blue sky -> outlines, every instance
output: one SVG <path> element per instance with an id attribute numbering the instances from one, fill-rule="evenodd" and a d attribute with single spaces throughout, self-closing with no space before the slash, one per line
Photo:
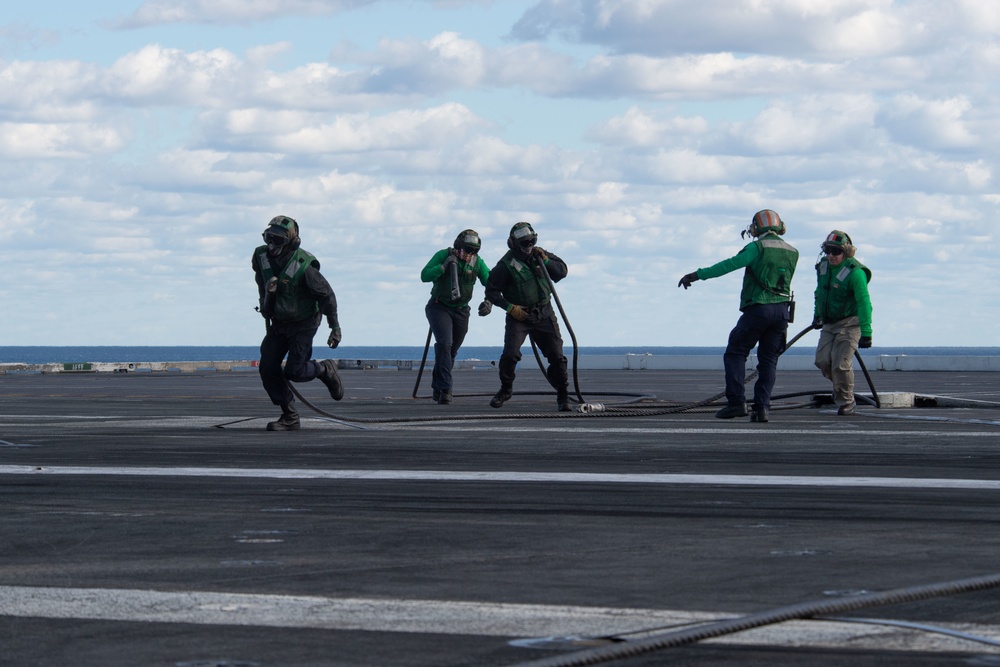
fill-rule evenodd
<path id="1" fill-rule="evenodd" d="M 420 345 L 426 337 L 424 263 L 467 226 L 484 236 L 483 258 L 492 266 L 503 253 L 508 229 L 520 219 L 534 223 L 543 246 L 565 258 L 571 270 L 559 291 L 581 345 L 723 345 L 737 316 L 740 276 L 732 275 L 677 290 L 679 276 L 735 254 L 745 243 L 738 234 L 761 207 L 779 210 L 801 255 L 794 286 L 802 314 L 810 310 L 819 243 L 832 228 L 848 231 L 873 273 L 874 345 L 998 345 L 997 251 L 1000 5 L 974 0 L 606 0 L 598 1 L 262 0 L 224 4 L 209 0 L 143 0 L 83 3 L 40 0 L 6 8 L 0 22 L 0 222 L 10 280 L 0 288 L 7 310 L 0 345 L 254 345 L 263 335 L 249 259 L 268 220 L 279 212 L 300 220 L 304 246 L 318 256 L 339 297 L 345 345 Z M 473 319 L 468 344 L 497 345 L 503 337 L 501 315 Z"/>

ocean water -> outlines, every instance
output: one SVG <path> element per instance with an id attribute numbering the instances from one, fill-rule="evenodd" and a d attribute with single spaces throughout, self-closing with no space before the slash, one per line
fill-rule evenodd
<path id="1" fill-rule="evenodd" d="M 258 346 L 0 346 L 0 363 L 44 364 L 55 363 L 102 362 L 106 363 L 256 360 L 259 356 Z M 399 360 L 420 360 L 425 349 L 420 346 L 345 346 L 334 350 L 318 345 L 314 349 L 315 358 Z M 724 347 L 673 347 L 636 345 L 605 347 L 581 347 L 578 355 L 602 355 L 651 354 L 658 356 L 685 355 L 722 355 Z M 988 356 L 1000 356 L 1000 347 L 874 347 L 860 352 L 864 358 L 881 355 Z M 502 348 L 498 346 L 464 346 L 459 353 L 459 359 L 495 360 L 499 358 Z M 813 354 L 815 342 L 793 346 L 785 353 L 790 355 Z M 565 348 L 566 356 L 572 358 L 573 348 Z M 531 347 L 527 346 L 522 351 L 527 356 L 531 355 Z M 428 352 L 428 359 L 433 360 L 433 348 Z"/>

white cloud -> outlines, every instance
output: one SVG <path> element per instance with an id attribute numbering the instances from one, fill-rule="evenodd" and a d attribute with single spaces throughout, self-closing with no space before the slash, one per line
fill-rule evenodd
<path id="1" fill-rule="evenodd" d="M 964 96 L 959 96 L 948 99 L 930 100 L 922 99 L 913 93 L 896 97 L 886 106 L 880 115 L 881 123 L 894 139 L 902 143 L 935 149 L 953 149 L 970 148 L 980 141 L 969 129 L 963 117 L 972 107 L 970 100 Z"/>
<path id="2" fill-rule="evenodd" d="M 415 278 L 430 255 L 466 226 L 481 232 L 488 264 L 499 258 L 512 222 L 529 219 L 539 229 L 543 245 L 569 260 L 571 275 L 560 287 L 585 345 L 639 343 L 722 345 L 735 317 L 739 277 L 698 285 L 696 297 L 674 288 L 681 274 L 734 254 L 754 210 L 774 207 L 789 223 L 788 239 L 801 249 L 799 292 L 809 293 L 810 268 L 822 237 L 833 228 L 849 230 L 872 269 L 880 344 L 938 344 L 946 322 L 963 318 L 972 286 L 960 277 L 944 282 L 932 316 L 913 328 L 908 301 L 923 302 L 920 279 L 960 260 L 990 280 L 994 272 L 999 120 L 995 82 L 1000 70 L 996 9 L 963 0 L 941 5 L 870 0 L 768 0 L 696 3 L 610 0 L 599 2 L 536 2 L 512 34 L 547 38 L 547 42 L 502 42 L 510 25 L 495 25 L 491 44 L 460 29 L 481 8 L 472 0 L 451 14 L 439 3 L 433 29 L 419 31 L 404 23 L 379 25 L 383 38 L 362 49 L 343 42 L 332 15 L 350 8 L 346 3 L 148 3 L 136 14 L 135 31 L 95 31 L 110 66 L 91 62 L 89 49 L 0 63 L 0 226 L 16 242 L 9 270 L 34 270 L 29 258 L 44 254 L 43 307 L 17 293 L 4 296 L 20 314 L 0 342 L 179 344 L 254 344 L 261 330 L 248 258 L 267 220 L 281 212 L 301 221 L 305 246 L 318 255 L 339 294 L 346 344 L 422 344 L 426 326 L 420 304 L 428 289 Z M 300 57 L 304 29 L 330 32 L 329 60 Z M 501 325 L 497 319 L 476 321 L 468 344 L 499 344 Z M 91 292 L 135 307 L 135 313 L 97 312 Z M 594 294 L 606 295 L 614 325 L 587 307 Z M 991 329 L 970 329 L 959 344 L 993 343 Z M 281 13 L 282 30 L 256 32 L 250 23 Z M 221 27 L 188 33 L 182 23 L 214 21 Z M 695 333 L 668 325 L 679 315 L 696 323 Z M 195 298 L 171 299 L 179 290 L 200 285 Z M 995 319 L 1000 308 L 976 304 Z"/>
<path id="3" fill-rule="evenodd" d="M 691 142 L 689 138 L 703 135 L 709 130 L 709 123 L 702 117 L 680 117 L 676 116 L 666 117 L 660 114 L 653 114 L 634 106 L 628 109 L 622 116 L 612 118 L 591 130 L 589 137 L 593 140 L 608 144 L 617 144 L 649 147 Z"/>
<path id="4" fill-rule="evenodd" d="M 100 97 L 99 84 L 100 72 L 98 68 L 81 62 L 60 61 L 42 62 L 13 61 L 0 63 L 0 117 L 5 119 L 47 122 L 70 121 L 85 121 L 95 119 L 102 105 L 96 98 Z"/>
<path id="5" fill-rule="evenodd" d="M 606 0 L 598 3 L 584 0 L 543 0 L 530 9 L 512 29 L 513 36 L 529 41 L 555 35 L 587 43 L 599 44 L 615 52 L 661 56 L 670 54 L 725 51 L 779 55 L 813 54 L 839 58 L 890 54 L 930 48 L 935 41 L 957 42 L 950 28 L 968 12 L 977 11 L 960 3 L 921 1 L 897 3 L 890 0 L 707 0 L 694 4 L 680 0 Z"/>
<path id="6" fill-rule="evenodd" d="M 142 4 L 132 15 L 119 21 L 118 26 L 125 28 L 134 28 L 167 23 L 204 23 L 243 24 L 291 15 L 322 16 L 370 4 L 377 0 L 151 0 Z"/>
<path id="7" fill-rule="evenodd" d="M 120 58 L 107 72 L 108 93 L 127 99 L 134 103 L 145 101 L 164 104 L 204 104 L 229 95 L 234 89 L 242 63 L 231 53 L 224 49 L 186 53 L 178 49 L 164 48 L 158 45 L 150 45 Z"/>
<path id="8" fill-rule="evenodd" d="M 91 124 L 77 123 L 44 124 L 40 123 L 0 123 L 0 154 L 8 159 L 80 158 L 97 153 L 110 153 L 121 149 L 125 144 L 125 137 L 113 128 Z"/>
<path id="9" fill-rule="evenodd" d="M 874 100 L 864 95 L 798 96 L 793 102 L 779 100 L 771 104 L 749 123 L 736 125 L 737 131 L 743 141 L 765 154 L 820 153 L 836 150 L 843 150 L 860 143 L 871 144 L 873 139 L 873 120 L 877 107 Z"/>

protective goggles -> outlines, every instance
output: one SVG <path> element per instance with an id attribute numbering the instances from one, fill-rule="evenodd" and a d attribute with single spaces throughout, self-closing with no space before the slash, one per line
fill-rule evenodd
<path id="1" fill-rule="evenodd" d="M 278 234 L 266 232 L 262 235 L 266 244 L 280 247 L 283 246 L 289 242 L 289 238 L 282 234 Z"/>
<path id="2" fill-rule="evenodd" d="M 466 234 L 458 239 L 459 247 L 464 247 L 474 252 L 476 250 L 481 246 L 481 241 L 478 235 L 472 234 Z"/>
<path id="3" fill-rule="evenodd" d="M 836 246 L 824 246 L 823 250 L 825 254 L 833 256 L 840 256 L 844 254 L 843 248 Z"/>

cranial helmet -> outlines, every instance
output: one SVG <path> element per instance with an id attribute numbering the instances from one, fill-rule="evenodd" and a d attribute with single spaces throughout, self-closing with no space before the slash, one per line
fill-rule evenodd
<path id="1" fill-rule="evenodd" d="M 511 228 L 507 243 L 508 247 L 529 254 L 537 242 L 537 234 L 528 222 L 518 222 Z"/>
<path id="2" fill-rule="evenodd" d="M 475 230 L 467 229 L 461 232 L 455 239 L 453 246 L 456 250 L 464 250 L 473 254 L 478 253 L 481 248 L 481 240 L 479 235 Z"/>
<path id="3" fill-rule="evenodd" d="M 301 243 L 298 224 L 295 220 L 287 216 L 280 215 L 271 219 L 262 236 L 271 253 L 276 255 L 288 249 L 294 250 L 298 248 Z"/>
<path id="4" fill-rule="evenodd" d="M 751 224 L 746 231 L 752 236 L 755 237 L 766 232 L 774 232 L 782 236 L 786 231 L 785 226 L 778 213 L 773 210 L 765 209 L 754 214 Z"/>
<path id="5" fill-rule="evenodd" d="M 825 240 L 821 245 L 821 249 L 825 251 L 829 247 L 838 247 L 842 249 L 847 258 L 852 258 L 855 254 L 856 250 L 849 235 L 845 232 L 838 230 L 834 230 L 828 234 Z"/>

